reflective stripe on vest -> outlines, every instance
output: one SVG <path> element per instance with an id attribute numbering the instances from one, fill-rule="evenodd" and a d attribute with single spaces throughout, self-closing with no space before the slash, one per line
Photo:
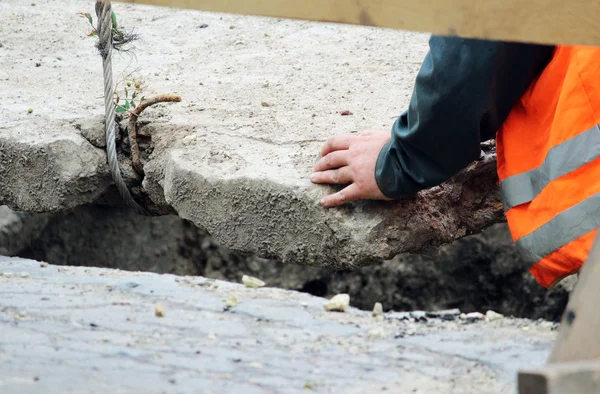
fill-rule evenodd
<path id="1" fill-rule="evenodd" d="M 509 177 L 501 181 L 500 186 L 501 194 L 506 211 L 513 207 L 532 201 L 550 182 L 575 170 L 587 164 L 600 157 L 600 127 L 597 125 L 582 133 L 577 135 L 550 149 L 543 163 L 538 167 L 523 173 Z"/>
<path id="2" fill-rule="evenodd" d="M 567 244 L 579 238 L 600 226 L 600 215 L 597 214 L 600 207 L 600 193 L 597 193 L 574 206 L 562 212 L 530 234 L 522 237 L 516 241 L 516 245 L 525 261 L 531 264 L 535 264 L 546 256 Z"/>

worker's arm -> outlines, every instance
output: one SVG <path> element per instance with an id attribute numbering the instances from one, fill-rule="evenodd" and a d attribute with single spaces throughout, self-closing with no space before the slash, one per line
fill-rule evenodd
<path id="1" fill-rule="evenodd" d="M 547 46 L 485 41 L 445 37 L 431 37 L 430 49 L 418 74 L 408 110 L 399 117 L 393 126 L 391 140 L 384 145 L 376 161 L 375 176 L 378 187 L 386 197 L 395 198 L 411 195 L 422 189 L 435 186 L 447 180 L 480 156 L 480 142 L 493 138 L 514 105 L 551 59 L 553 47 Z"/>
<path id="2" fill-rule="evenodd" d="M 392 132 L 371 131 L 358 135 L 334 136 L 323 147 L 320 160 L 315 164 L 311 180 L 316 183 L 343 184 L 348 186 L 338 192 L 324 197 L 321 202 L 325 206 L 335 206 L 359 199 L 390 199 L 413 195 L 417 191 L 437 185 L 449 179 L 480 155 L 480 142 L 493 138 L 514 105 L 551 59 L 554 48 L 549 46 L 487 41 L 449 37 L 431 37 L 430 49 L 417 76 L 409 108 L 393 125 Z"/>

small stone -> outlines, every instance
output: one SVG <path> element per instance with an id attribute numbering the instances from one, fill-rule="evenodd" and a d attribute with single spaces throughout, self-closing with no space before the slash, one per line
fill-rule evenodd
<path id="1" fill-rule="evenodd" d="M 263 365 L 257 362 L 252 362 L 251 364 L 250 362 L 250 367 L 256 369 L 262 369 L 264 368 Z"/>
<path id="2" fill-rule="evenodd" d="M 265 101 L 261 101 L 261 105 L 264 107 L 269 107 L 272 105 L 270 104 L 269 103 Z"/>
<path id="3" fill-rule="evenodd" d="M 20 275 L 21 278 L 27 278 L 31 275 L 30 274 L 26 272 L 22 272 Z"/>
<path id="4" fill-rule="evenodd" d="M 368 332 L 368 337 L 371 339 L 379 339 L 384 338 L 386 333 L 385 332 L 383 328 L 379 327 L 373 329 Z"/>
<path id="5" fill-rule="evenodd" d="M 165 313 L 165 311 L 164 307 L 160 304 L 156 304 L 155 307 L 155 316 L 158 317 L 164 317 Z"/>
<path id="6" fill-rule="evenodd" d="M 342 65 L 345 66 L 349 66 L 349 63 L 350 62 L 346 61 L 345 62 L 344 61 Z"/>
<path id="7" fill-rule="evenodd" d="M 491 310 L 488 310 L 486 313 L 485 317 L 486 321 L 492 321 L 499 320 L 504 318 L 504 315 L 501 314 Z"/>
<path id="8" fill-rule="evenodd" d="M 552 329 L 555 323 L 550 321 L 543 321 L 539 324 L 541 328 L 548 329 Z"/>
<path id="9" fill-rule="evenodd" d="M 236 295 L 231 295 L 225 299 L 224 300 L 227 309 L 229 309 L 235 307 L 239 302 L 239 301 Z"/>
<path id="10" fill-rule="evenodd" d="M 348 307 L 350 303 L 350 296 L 347 294 L 339 294 L 331 298 L 328 302 L 324 304 L 324 309 L 327 311 L 336 311 L 345 312 Z"/>
<path id="11" fill-rule="evenodd" d="M 33 113 L 35 111 L 31 108 L 29 108 L 28 111 L 29 114 Z"/>
<path id="12" fill-rule="evenodd" d="M 382 316 L 383 314 L 383 308 L 381 303 L 378 302 L 374 304 L 374 307 L 372 312 L 372 316 L 376 317 L 378 316 Z"/>
<path id="13" fill-rule="evenodd" d="M 49 264 L 45 262 L 41 262 L 40 264 L 41 265 L 39 266 L 43 268 L 48 267 Z"/>
<path id="14" fill-rule="evenodd" d="M 263 287 L 265 286 L 265 282 L 257 278 L 245 275 L 243 275 L 242 279 L 242 283 L 248 288 L 258 288 Z"/>
<path id="15" fill-rule="evenodd" d="M 266 88 L 270 86 L 270 82 L 267 80 L 263 83 L 262 87 L 263 85 L 263 88 Z"/>
<path id="16" fill-rule="evenodd" d="M 202 29 L 207 28 L 208 26 L 208 24 L 204 24 L 206 23 L 199 25 L 199 28 Z"/>
<path id="17" fill-rule="evenodd" d="M 213 333 L 209 333 L 211 334 L 208 334 L 207 338 L 210 340 L 217 340 L 217 336 Z"/>
<path id="18" fill-rule="evenodd" d="M 353 115 L 353 113 L 349 110 L 343 110 L 345 111 L 342 111 L 339 113 L 343 116 Z"/>

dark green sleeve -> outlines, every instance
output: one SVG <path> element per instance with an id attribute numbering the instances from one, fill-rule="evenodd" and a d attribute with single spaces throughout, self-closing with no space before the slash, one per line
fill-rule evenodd
<path id="1" fill-rule="evenodd" d="M 409 107 L 393 124 L 391 141 L 384 146 L 378 158 L 375 172 L 377 183 L 384 194 L 390 198 L 398 198 L 412 195 L 420 190 L 438 185 L 450 178 L 480 156 L 480 143 L 493 138 L 515 103 L 548 63 L 555 47 L 546 46 L 433 36 L 429 43 L 430 49 L 417 76 Z"/>

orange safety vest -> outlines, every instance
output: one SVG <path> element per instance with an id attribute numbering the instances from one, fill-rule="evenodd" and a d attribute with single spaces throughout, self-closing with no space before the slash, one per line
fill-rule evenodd
<path id="1" fill-rule="evenodd" d="M 497 135 L 497 168 L 507 221 L 514 241 L 525 260 L 530 264 L 530 272 L 542 286 L 550 288 L 560 280 L 578 271 L 587 258 L 600 222 L 600 48 L 577 46 L 558 46 L 549 64 L 514 106 Z"/>

